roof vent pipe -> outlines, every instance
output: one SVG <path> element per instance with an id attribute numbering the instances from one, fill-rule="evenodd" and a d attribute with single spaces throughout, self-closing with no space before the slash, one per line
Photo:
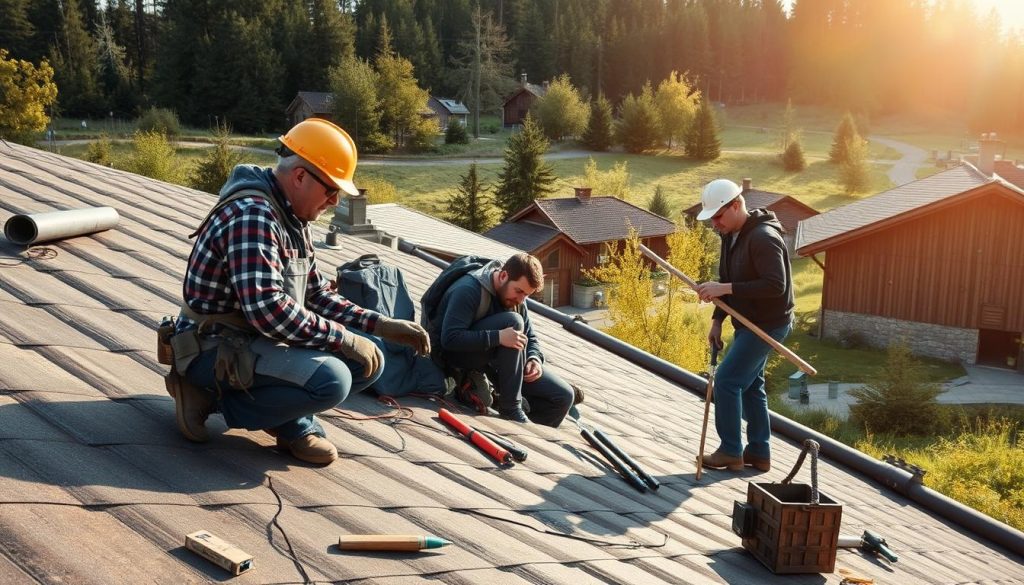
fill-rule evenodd
<path id="1" fill-rule="evenodd" d="M 113 207 L 91 207 L 91 208 L 57 211 L 26 215 L 14 215 L 4 225 L 4 233 L 7 239 L 13 243 L 27 246 L 48 241 L 84 235 L 113 228 L 119 223 L 119 214 Z"/>

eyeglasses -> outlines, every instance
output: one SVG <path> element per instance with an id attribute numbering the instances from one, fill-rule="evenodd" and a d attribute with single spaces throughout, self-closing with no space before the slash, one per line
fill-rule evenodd
<path id="1" fill-rule="evenodd" d="M 723 205 L 717 213 L 711 217 L 711 221 L 717 221 L 721 220 L 722 216 L 727 212 L 729 208 L 731 208 L 736 199 L 734 199 Z"/>
<path id="2" fill-rule="evenodd" d="M 324 187 L 328 198 L 335 198 L 339 193 L 341 189 L 329 184 L 307 168 L 303 167 L 299 167 L 301 168 L 318 183 Z"/>

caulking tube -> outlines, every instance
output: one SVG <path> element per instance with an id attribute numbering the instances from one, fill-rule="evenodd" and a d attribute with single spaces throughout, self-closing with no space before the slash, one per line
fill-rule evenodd
<path id="1" fill-rule="evenodd" d="M 442 407 L 439 411 L 439 418 L 463 435 L 473 443 L 502 464 L 508 464 L 512 462 L 512 456 L 508 451 L 498 446 L 487 437 L 462 422 L 446 409 Z"/>
<path id="2" fill-rule="evenodd" d="M 38 243 L 88 234 L 113 228 L 119 223 L 119 215 L 113 207 L 93 207 L 89 208 L 29 214 L 16 215 L 9 218 L 4 227 L 4 233 L 7 239 L 13 243 L 28 246 Z"/>

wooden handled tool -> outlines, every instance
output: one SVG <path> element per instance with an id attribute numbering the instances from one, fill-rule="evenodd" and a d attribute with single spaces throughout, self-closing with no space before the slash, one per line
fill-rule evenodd
<path id="1" fill-rule="evenodd" d="M 780 354 L 804 372 L 812 376 L 817 374 L 816 369 L 743 316 L 718 298 L 714 298 L 712 301 L 716 307 L 720 308 L 740 322 L 767 343 Z M 640 250 L 644 255 L 670 273 L 684 281 L 690 288 L 696 291 L 697 285 L 694 281 L 641 243 Z"/>
<path id="2" fill-rule="evenodd" d="M 710 405 L 713 399 L 713 388 L 714 378 L 717 367 L 718 354 L 720 349 L 714 341 L 710 341 L 711 356 L 706 393 L 702 430 L 696 462 L 696 480 L 699 481 L 702 473 L 703 458 L 709 415 Z"/>

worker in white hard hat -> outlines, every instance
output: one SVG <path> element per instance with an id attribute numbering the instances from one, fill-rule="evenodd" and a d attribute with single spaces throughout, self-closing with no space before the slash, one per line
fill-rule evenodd
<path id="1" fill-rule="evenodd" d="M 709 222 L 721 238 L 719 280 L 698 284 L 697 292 L 703 302 L 719 298 L 781 343 L 791 330 L 794 303 L 791 267 L 787 248 L 783 239 L 784 230 L 774 213 L 763 209 L 748 210 L 741 187 L 729 179 L 716 179 L 706 185 L 701 196 L 702 210 L 696 218 Z M 715 452 L 704 456 L 702 463 L 706 467 L 738 471 L 749 465 L 763 472 L 770 469 L 770 430 L 764 372 L 770 346 L 734 318 L 735 335 L 728 352 L 716 371 L 714 389 L 716 429 L 722 444 Z M 716 306 L 708 338 L 710 343 L 722 348 L 722 325 L 727 313 Z M 745 446 L 741 432 L 741 418 L 747 420 L 747 440 Z"/>
<path id="2" fill-rule="evenodd" d="M 173 367 L 165 382 L 176 403 L 176 422 L 181 433 L 192 442 L 204 442 L 210 439 L 205 423 L 211 414 L 219 411 L 228 427 L 264 431 L 273 436 L 279 449 L 309 463 L 328 464 L 337 459 L 337 450 L 314 415 L 335 406 L 351 394 L 370 386 L 381 374 L 384 356 L 370 335 L 413 348 L 422 355 L 430 354 L 429 336 L 418 323 L 388 317 L 358 306 L 338 294 L 318 269 L 309 226 L 325 210 L 337 204 L 341 193 L 357 195 L 353 179 L 357 161 L 356 145 L 344 130 L 327 120 L 312 118 L 300 122 L 279 138 L 278 160 L 274 169 L 238 164 L 221 190 L 219 200 L 194 234 L 197 238 L 185 271 L 182 308 L 170 344 L 173 348 Z"/>

